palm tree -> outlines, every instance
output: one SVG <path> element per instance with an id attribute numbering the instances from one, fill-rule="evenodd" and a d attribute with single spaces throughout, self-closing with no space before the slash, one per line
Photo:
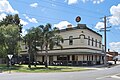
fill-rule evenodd
<path id="1" fill-rule="evenodd" d="M 34 55 L 34 58 L 36 62 L 36 57 L 38 49 L 37 50 L 36 46 L 39 46 L 42 52 L 45 48 L 45 53 L 46 51 L 45 56 L 45 67 L 47 68 L 48 67 L 47 63 L 47 59 L 48 49 L 51 49 L 49 50 L 53 49 L 53 48 L 55 45 L 61 47 L 62 50 L 62 47 L 60 43 L 61 42 L 63 42 L 63 38 L 59 35 L 57 34 L 60 32 L 58 28 L 54 28 L 54 29 L 51 28 L 51 24 L 46 24 L 45 26 L 41 25 L 38 27 L 34 28 L 34 27 L 30 29 L 28 29 L 28 32 L 25 37 L 26 39 L 27 44 L 29 49 L 28 48 L 29 58 L 29 65 L 28 66 L 30 69 L 31 65 L 30 66 L 31 59 L 31 55 Z"/>
<path id="2" fill-rule="evenodd" d="M 38 27 L 34 28 L 32 28 L 32 35 L 33 33 L 32 37 L 33 36 L 32 49 L 34 57 L 34 64 L 35 68 L 36 66 L 37 60 L 36 62 L 37 55 L 37 51 L 39 51 L 37 47 L 38 46 L 39 46 L 40 37 L 41 33 L 41 29 Z"/>
<path id="3" fill-rule="evenodd" d="M 54 28 L 53 30 L 51 24 L 47 23 L 49 24 L 44 25 L 46 26 L 40 25 L 39 27 L 41 28 L 41 32 L 42 31 L 40 40 L 41 44 L 40 43 L 41 47 L 41 50 L 45 49 L 45 67 L 47 68 L 48 67 L 47 62 L 48 49 L 51 49 L 49 50 L 53 49 L 54 46 L 57 45 L 55 46 L 60 46 L 62 50 L 62 47 L 60 43 L 61 42 L 63 42 L 63 38 L 59 35 L 57 34 L 60 32 L 58 28 Z"/>
<path id="4" fill-rule="evenodd" d="M 39 27 L 34 28 L 33 26 L 32 28 L 27 30 L 27 32 L 28 32 L 24 38 L 26 39 L 26 43 L 27 43 L 29 50 L 28 48 L 29 58 L 29 63 L 28 67 L 31 68 L 31 63 L 30 65 L 31 61 L 31 58 L 34 58 L 35 64 L 35 68 L 36 66 L 36 58 L 37 52 L 38 50 L 36 46 L 38 46 L 39 43 L 38 42 L 40 38 L 41 30 Z M 30 56 L 32 55 L 35 57 Z"/>

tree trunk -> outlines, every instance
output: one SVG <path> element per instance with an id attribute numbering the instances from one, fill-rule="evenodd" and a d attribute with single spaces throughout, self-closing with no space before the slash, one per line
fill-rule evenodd
<path id="1" fill-rule="evenodd" d="M 45 68 L 48 68 L 47 61 L 47 57 L 48 51 L 48 47 L 46 45 L 46 49 L 45 58 Z"/>
<path id="2" fill-rule="evenodd" d="M 29 53 L 29 60 L 28 67 L 31 68 L 31 57 L 30 53 L 31 55 L 30 51 L 30 49 L 28 55 Z"/>
<path id="3" fill-rule="evenodd" d="M 37 67 L 37 52 L 35 50 L 34 57 L 34 66 Z"/>
<path id="4" fill-rule="evenodd" d="M 37 36 L 35 37 L 35 48 L 34 48 L 34 66 L 36 67 L 37 66 L 37 50 L 36 50 L 36 45 L 37 45 L 36 42 L 38 40 L 36 39 L 37 38 Z M 37 34 L 36 34 L 37 35 Z"/>
<path id="5" fill-rule="evenodd" d="M 31 68 L 31 46 L 29 41 L 28 48 L 29 46 L 28 52 L 29 60 L 28 67 Z"/>

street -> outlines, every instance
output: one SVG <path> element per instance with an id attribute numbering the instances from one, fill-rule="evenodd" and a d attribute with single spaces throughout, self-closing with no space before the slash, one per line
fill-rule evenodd
<path id="1" fill-rule="evenodd" d="M 106 68 L 98 70 L 83 71 L 79 72 L 66 72 L 50 73 L 16 73 L 14 72 L 10 74 L 8 73 L 0 73 L 0 80 L 120 80 L 120 65 L 117 66 L 109 68 Z"/>

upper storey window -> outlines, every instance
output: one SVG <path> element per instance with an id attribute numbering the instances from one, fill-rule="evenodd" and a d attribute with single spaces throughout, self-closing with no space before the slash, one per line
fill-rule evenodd
<path id="1" fill-rule="evenodd" d="M 73 45 L 73 36 L 69 36 L 69 45 Z"/>
<path id="2" fill-rule="evenodd" d="M 97 47 L 97 38 L 95 41 L 95 47 Z"/>
<path id="3" fill-rule="evenodd" d="M 90 36 L 88 36 L 88 45 L 90 45 Z"/>
<path id="4" fill-rule="evenodd" d="M 101 40 L 99 43 L 99 48 L 101 48 Z"/>
<path id="5" fill-rule="evenodd" d="M 94 39 L 92 37 L 92 46 L 94 46 Z"/>

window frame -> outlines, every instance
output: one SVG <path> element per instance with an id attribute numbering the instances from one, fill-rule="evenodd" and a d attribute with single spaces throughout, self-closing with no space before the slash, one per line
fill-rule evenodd
<path id="1" fill-rule="evenodd" d="M 73 36 L 69 36 L 69 45 L 73 45 Z"/>

